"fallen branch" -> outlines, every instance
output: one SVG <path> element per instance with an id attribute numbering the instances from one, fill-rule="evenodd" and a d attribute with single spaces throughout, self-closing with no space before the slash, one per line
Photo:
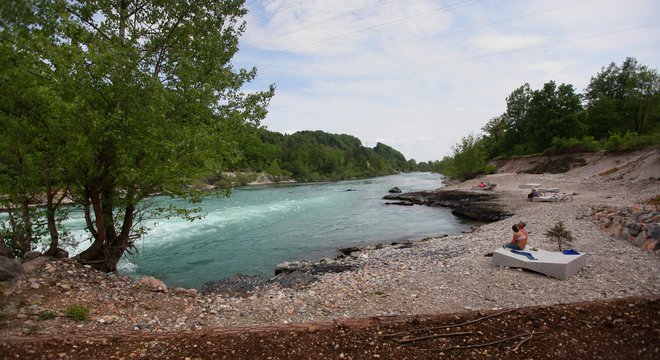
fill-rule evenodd
<path id="1" fill-rule="evenodd" d="M 502 315 L 511 312 L 518 310 L 514 308 L 490 315 L 473 320 L 458 324 L 445 325 L 426 328 L 415 329 L 389 334 L 379 335 L 383 338 L 397 337 L 398 336 L 421 331 L 431 331 L 443 329 L 463 326 L 471 324 Z"/>
<path id="2" fill-rule="evenodd" d="M 425 336 L 415 338 L 401 339 L 397 340 L 398 343 L 401 344 L 414 342 L 424 340 L 435 338 L 444 337 L 458 336 L 465 335 L 470 335 L 473 333 L 471 332 L 456 332 L 458 333 L 436 334 Z"/>
<path id="3" fill-rule="evenodd" d="M 470 349 L 490 346 L 498 344 L 514 339 L 523 337 L 530 336 L 534 334 L 540 334 L 543 332 L 538 332 L 536 333 L 528 333 L 511 336 L 503 339 L 487 343 L 478 344 L 462 346 L 457 346 L 441 348 L 431 348 L 425 349 L 421 348 L 418 350 L 438 351 L 442 351 L 460 349 Z"/>
<path id="4" fill-rule="evenodd" d="M 532 332 L 532 333 L 529 337 L 525 338 L 516 345 L 512 350 L 514 352 L 518 350 L 520 346 L 532 338 L 534 334 L 534 332 Z"/>

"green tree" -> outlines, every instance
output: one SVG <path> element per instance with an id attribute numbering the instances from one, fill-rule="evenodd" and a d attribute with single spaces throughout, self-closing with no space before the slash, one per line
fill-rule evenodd
<path id="1" fill-rule="evenodd" d="M 452 147 L 453 153 L 452 157 L 446 157 L 441 161 L 440 172 L 448 178 L 463 181 L 473 178 L 484 171 L 486 164 L 486 153 L 483 144 L 482 138 L 472 134 L 462 138 L 463 139 Z"/>
<path id="2" fill-rule="evenodd" d="M 526 134 L 525 138 L 530 150 L 534 152 L 540 152 L 544 150 L 550 145 L 553 138 L 566 138 L 582 136 L 583 126 L 580 120 L 582 109 L 580 95 L 575 93 L 573 86 L 569 84 L 556 85 L 553 80 L 543 85 L 542 89 L 534 91 L 530 102 L 526 121 L 524 125 Z"/>
<path id="3" fill-rule="evenodd" d="M 0 19 L 0 27 L 6 30 L 0 32 L 0 132 L 0 151 L 3 155 L 0 159 L 0 193 L 4 195 L 0 200 L 8 211 L 8 232 L 5 237 L 19 255 L 31 250 L 40 237 L 48 232 L 51 242 L 46 254 L 54 255 L 59 243 L 60 234 L 57 227 L 58 217 L 58 209 L 67 192 L 63 181 L 64 173 L 61 165 L 64 161 L 60 145 L 64 136 L 62 125 L 66 119 L 63 103 L 57 95 L 57 87 L 53 85 L 49 78 L 51 70 L 47 63 L 39 60 L 39 52 L 30 43 L 28 39 L 22 39 L 25 46 L 18 51 L 15 42 L 22 35 L 11 30 L 11 22 L 7 21 L 4 3 Z M 33 205 L 38 203 L 46 208 L 44 212 Z M 42 215 L 46 217 L 45 223 L 38 218 Z M 47 225 L 48 231 L 43 230 Z"/>
<path id="4" fill-rule="evenodd" d="M 525 154 L 527 150 L 524 145 L 527 141 L 528 130 L 526 127 L 529 109 L 532 97 L 532 91 L 528 83 L 525 84 L 514 90 L 506 99 L 506 112 L 501 116 L 505 132 L 502 142 L 503 149 L 508 155 L 517 154 Z"/>
<path id="5" fill-rule="evenodd" d="M 264 92 L 244 93 L 241 87 L 256 76 L 256 70 L 234 69 L 230 61 L 238 49 L 238 38 L 245 29 L 240 19 L 246 13 L 241 0 L 219 2 L 210 0 L 165 1 L 82 1 L 60 0 L 50 1 L 24 0 L 2 5 L 2 33 L 13 54 L 33 53 L 49 73 L 33 75 L 44 78 L 66 105 L 68 117 L 64 118 L 60 148 L 66 159 L 66 175 L 74 198 L 84 209 L 87 226 L 93 240 L 92 245 L 78 256 L 81 261 L 101 270 L 112 271 L 123 254 L 145 230 L 140 227 L 140 220 L 147 208 L 143 200 L 155 192 L 194 200 L 200 195 L 184 186 L 199 178 L 219 173 L 224 165 L 235 162 L 239 155 L 239 142 L 266 114 L 266 107 L 274 88 Z M 188 215 L 184 210 L 167 209 L 169 214 Z"/>
<path id="6" fill-rule="evenodd" d="M 619 66 L 613 62 L 603 68 L 596 76 L 592 77 L 588 86 L 585 90 L 585 98 L 587 105 L 587 118 L 590 134 L 598 139 L 604 139 L 613 133 L 623 134 L 629 131 L 642 135 L 659 130 L 660 118 L 660 76 L 656 70 L 639 64 L 635 58 L 629 57 Z"/>

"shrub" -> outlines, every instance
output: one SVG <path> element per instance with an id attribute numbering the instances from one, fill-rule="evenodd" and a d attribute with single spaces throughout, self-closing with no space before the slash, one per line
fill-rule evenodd
<path id="1" fill-rule="evenodd" d="M 68 317 L 75 321 L 84 321 L 88 320 L 89 316 L 89 310 L 90 309 L 85 306 L 79 305 L 72 305 L 67 308 L 67 309 L 66 313 Z"/>
<path id="2" fill-rule="evenodd" d="M 57 316 L 53 311 L 47 310 L 42 310 L 38 315 L 38 319 L 41 320 L 50 320 L 56 318 Z"/>
<path id="3" fill-rule="evenodd" d="M 562 221 L 559 221 L 555 226 L 547 230 L 545 234 L 548 237 L 553 239 L 557 242 L 559 251 L 562 251 L 562 245 L 571 245 L 574 239 L 571 232 L 567 230 L 564 226 Z"/>
<path id="4" fill-rule="evenodd" d="M 497 167 L 493 165 L 489 164 L 484 167 L 483 172 L 487 174 L 495 174 L 497 171 Z"/>

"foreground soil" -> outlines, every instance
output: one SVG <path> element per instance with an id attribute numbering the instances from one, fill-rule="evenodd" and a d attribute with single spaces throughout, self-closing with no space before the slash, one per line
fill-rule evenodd
<path id="1" fill-rule="evenodd" d="M 152 334 L 141 332 L 69 336 L 64 334 L 57 336 L 13 337 L 0 339 L 0 358 L 5 359 L 152 359 L 426 359 L 433 358 L 466 359 L 504 358 L 509 359 L 660 359 L 660 297 L 638 297 L 620 299 L 492 311 L 477 311 L 443 315 L 383 317 L 330 322 L 261 327 L 216 329 L 211 331 L 194 331 L 163 334 Z"/>

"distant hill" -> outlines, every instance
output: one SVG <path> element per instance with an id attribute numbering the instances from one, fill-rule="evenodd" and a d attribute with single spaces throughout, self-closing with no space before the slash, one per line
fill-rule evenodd
<path id="1" fill-rule="evenodd" d="M 413 160 L 408 160 L 397 150 L 380 142 L 373 148 L 365 147 L 357 137 L 344 134 L 333 134 L 321 131 L 301 131 L 288 135 L 261 129 L 250 136 L 242 145 L 242 158 L 233 165 L 233 170 L 241 172 L 265 172 L 279 180 L 314 181 L 331 181 L 380 176 L 398 173 L 423 170 L 428 171 L 427 164 L 418 164 Z"/>

